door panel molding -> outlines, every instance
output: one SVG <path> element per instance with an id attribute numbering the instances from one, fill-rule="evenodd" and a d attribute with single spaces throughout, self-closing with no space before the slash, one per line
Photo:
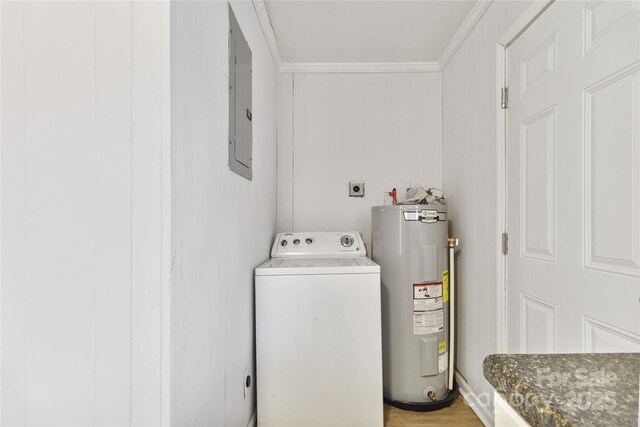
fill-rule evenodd
<path id="1" fill-rule="evenodd" d="M 621 2 L 612 2 L 601 0 L 597 0 L 588 4 L 585 8 L 583 17 L 584 21 L 583 26 L 584 29 L 583 54 L 585 56 L 620 33 L 628 27 L 636 22 L 640 19 L 640 10 L 634 2 L 626 2 L 629 7 L 625 8 L 625 3 Z"/>
<path id="2" fill-rule="evenodd" d="M 583 177 L 584 201 L 584 267 L 634 277 L 640 277 L 640 186 L 634 183 L 640 182 L 640 125 L 632 119 L 640 115 L 640 60 L 629 66 L 601 80 L 583 90 L 584 118 L 583 143 L 584 173 Z M 625 194 L 632 194 L 630 198 L 617 201 L 610 196 L 618 192 Z M 621 108 L 629 108 L 628 114 L 611 114 L 612 107 Z M 616 158 L 627 158 L 628 162 L 622 162 L 612 169 L 609 163 Z M 599 123 L 599 115 L 604 115 L 603 124 Z"/>
<path id="3" fill-rule="evenodd" d="M 545 40 L 535 49 L 524 58 L 521 62 L 521 96 L 524 97 L 528 89 L 535 87 L 552 77 L 557 73 L 557 32 L 554 32 L 550 37 Z"/>
<path id="4" fill-rule="evenodd" d="M 520 351 L 523 353 L 555 353 L 557 346 L 557 307 L 556 305 L 533 296 L 521 293 L 520 298 Z M 543 335 L 543 339 L 534 341 L 532 332 L 536 332 L 536 335 Z M 544 344 L 540 343 L 544 340 Z"/>
<path id="5" fill-rule="evenodd" d="M 584 315 L 583 320 L 583 350 L 586 352 L 640 352 L 640 336 L 606 323 Z"/>
<path id="6" fill-rule="evenodd" d="M 521 256 L 546 261 L 556 262 L 556 226 L 557 222 L 556 199 L 556 142 L 557 106 L 554 105 L 521 122 L 520 139 L 520 210 Z M 535 185 L 543 181 L 545 185 Z"/>

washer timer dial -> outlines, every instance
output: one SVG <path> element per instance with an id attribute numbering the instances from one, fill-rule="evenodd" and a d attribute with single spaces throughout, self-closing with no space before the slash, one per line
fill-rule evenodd
<path id="1" fill-rule="evenodd" d="M 345 235 L 341 237 L 340 241 L 343 247 L 349 247 L 354 243 L 354 239 L 351 236 L 347 235 Z"/>

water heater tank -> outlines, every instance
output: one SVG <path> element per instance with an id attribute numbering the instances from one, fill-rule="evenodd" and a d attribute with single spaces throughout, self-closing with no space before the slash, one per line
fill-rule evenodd
<path id="1" fill-rule="evenodd" d="M 405 409 L 423 411 L 437 409 L 451 405 L 457 394 L 457 389 L 448 385 L 449 337 L 449 298 L 447 228 L 447 205 L 437 201 L 430 204 L 381 206 L 372 208 L 372 259 L 381 266 L 382 299 L 383 381 L 384 396 L 387 403 Z"/>

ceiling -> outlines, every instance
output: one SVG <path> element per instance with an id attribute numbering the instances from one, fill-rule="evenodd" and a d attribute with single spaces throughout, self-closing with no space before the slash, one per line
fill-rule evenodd
<path id="1" fill-rule="evenodd" d="M 339 1 L 327 0 L 314 1 L 304 0 L 266 0 L 265 4 L 277 41 L 283 63 L 381 63 L 436 62 L 477 1 L 451 0 L 415 0 L 411 1 L 401 0 L 385 1 L 373 0 Z"/>

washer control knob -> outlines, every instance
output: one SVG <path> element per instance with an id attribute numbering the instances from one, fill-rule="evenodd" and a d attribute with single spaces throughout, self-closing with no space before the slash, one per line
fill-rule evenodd
<path id="1" fill-rule="evenodd" d="M 311 244 L 313 243 L 313 239 L 311 238 L 306 238 L 305 240 L 307 244 Z"/>
<path id="2" fill-rule="evenodd" d="M 351 236 L 347 235 L 345 235 L 341 237 L 340 241 L 343 247 L 349 247 L 353 244 L 354 240 Z"/>
<path id="3" fill-rule="evenodd" d="M 281 242 L 281 246 L 287 246 L 288 243 L 287 240 L 282 240 Z"/>
<path id="4" fill-rule="evenodd" d="M 293 244 L 295 245 L 299 245 L 300 241 L 299 239 L 295 239 L 294 241 L 293 239 Z"/>

